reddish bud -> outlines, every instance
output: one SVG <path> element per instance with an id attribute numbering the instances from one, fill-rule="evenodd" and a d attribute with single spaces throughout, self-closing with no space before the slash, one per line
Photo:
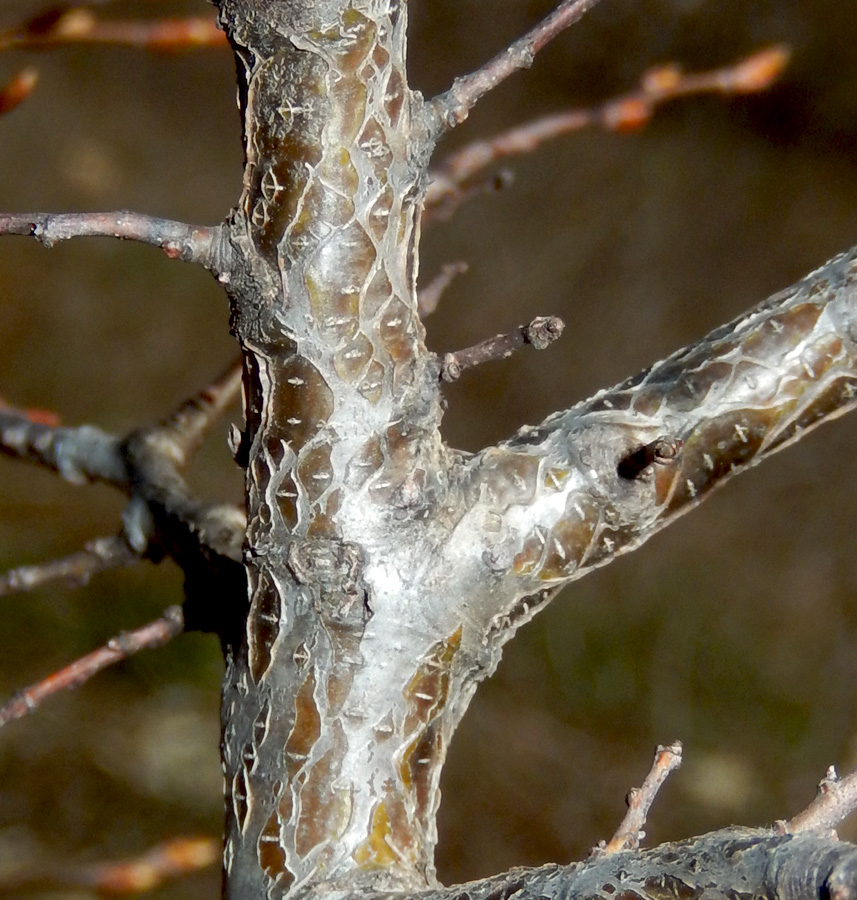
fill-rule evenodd
<path id="1" fill-rule="evenodd" d="M 38 71 L 33 68 L 26 68 L 16 75 L 13 79 L 0 89 L 0 115 L 6 114 L 17 106 L 33 92 L 38 80 Z"/>
<path id="2" fill-rule="evenodd" d="M 651 105 L 645 100 L 640 98 L 632 97 L 614 101 L 605 107 L 602 114 L 604 126 L 617 132 L 636 132 L 646 125 L 651 116 Z"/>
<path id="3" fill-rule="evenodd" d="M 653 68 L 644 73 L 642 81 L 642 88 L 646 94 L 662 94 L 674 92 L 681 83 L 683 75 L 681 68 L 673 63 Z"/>
<path id="4" fill-rule="evenodd" d="M 765 49 L 749 57 L 728 71 L 727 89 L 740 93 L 748 93 L 766 90 L 779 78 L 788 62 L 791 54 L 788 47 L 782 45 Z"/>

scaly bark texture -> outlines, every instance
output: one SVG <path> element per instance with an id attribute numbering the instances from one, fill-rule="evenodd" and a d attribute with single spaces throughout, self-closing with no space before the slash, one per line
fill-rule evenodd
<path id="1" fill-rule="evenodd" d="M 0 410 L 0 451 L 55 469 L 70 479 L 107 481 L 130 496 L 121 537 L 137 556 L 172 555 L 187 573 L 184 624 L 220 631 L 227 654 L 222 713 L 227 812 L 223 893 L 228 900 L 277 900 L 284 897 L 425 894 L 425 898 L 640 897 L 851 897 L 857 890 L 855 847 L 774 832 L 725 832 L 643 853 L 608 855 L 574 867 L 509 873 L 446 893 L 436 883 L 433 860 L 440 775 L 448 744 L 479 682 L 496 668 L 505 642 L 565 584 L 637 546 L 728 478 L 854 404 L 857 393 L 857 250 L 843 255 L 755 310 L 626 382 L 474 456 L 453 451 L 440 438 L 442 364 L 425 346 L 415 289 L 420 215 L 433 145 L 499 79 L 525 64 L 545 41 L 595 2 L 566 0 L 531 34 L 430 104 L 409 89 L 406 77 L 406 0 L 219 0 L 220 18 L 237 55 L 246 158 L 243 196 L 227 223 L 206 229 L 129 213 L 0 216 L 0 233 L 28 234 L 46 242 L 95 233 L 140 240 L 213 270 L 230 297 L 233 329 L 242 347 L 246 429 L 232 441 L 237 461 L 246 468 L 247 516 L 242 558 L 240 514 L 196 500 L 180 472 L 215 409 L 223 407 L 232 375 L 163 422 L 120 439 L 89 428 L 65 429 Z"/>
<path id="2" fill-rule="evenodd" d="M 441 411 L 437 360 L 424 345 L 415 292 L 419 211 L 438 117 L 406 84 L 406 4 L 397 0 L 222 0 L 221 17 L 239 61 L 246 156 L 244 192 L 225 234 L 219 270 L 232 302 L 234 328 L 245 353 L 246 430 L 235 451 L 247 468 L 249 610 L 229 656 L 223 708 L 223 750 L 228 795 L 225 882 L 229 898 L 277 897 L 314 887 L 416 890 L 433 886 L 439 774 L 448 744 L 477 684 L 497 666 L 502 645 L 561 585 L 639 543 L 723 479 L 849 401 L 853 391 L 851 256 L 836 262 L 823 281 L 810 282 L 614 390 L 468 460 L 443 446 L 439 431 Z"/>
<path id="3" fill-rule="evenodd" d="M 239 453 L 246 453 L 248 501 L 247 563 L 251 590 L 246 632 L 230 662 L 224 696 L 224 759 L 230 795 L 226 851 L 227 897 L 254 897 L 284 892 L 319 880 L 415 888 L 432 884 L 439 766 L 453 724 L 445 713 L 451 663 L 461 645 L 461 622 L 432 615 L 410 572 L 434 544 L 428 535 L 442 527 L 438 511 L 448 493 L 449 462 L 439 436 L 438 366 L 424 346 L 415 293 L 418 210 L 425 183 L 428 139 L 418 140 L 420 106 L 405 82 L 405 5 L 390 1 L 338 2 L 221 4 L 222 18 L 243 67 L 246 167 L 244 191 L 230 230 L 228 285 L 236 330 L 246 354 L 246 430 Z"/>

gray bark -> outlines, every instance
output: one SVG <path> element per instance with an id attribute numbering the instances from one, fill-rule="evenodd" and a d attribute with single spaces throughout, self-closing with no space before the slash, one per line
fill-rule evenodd
<path id="1" fill-rule="evenodd" d="M 89 430 L 42 431 L 13 417 L 0 419 L 3 449 L 77 478 L 109 480 L 155 517 L 137 530 L 185 566 L 193 625 L 220 630 L 227 656 L 222 712 L 227 808 L 223 895 L 231 900 L 354 894 L 463 898 L 844 897 L 855 890 L 855 848 L 826 838 L 733 829 L 649 851 L 597 856 L 579 865 L 516 872 L 448 890 L 438 886 L 433 863 L 441 770 L 449 742 L 480 682 L 496 669 L 504 644 L 567 583 L 642 543 L 721 484 L 823 421 L 854 407 L 857 390 L 857 249 L 844 254 L 754 310 L 627 381 L 475 455 L 455 451 L 442 440 L 442 364 L 425 345 L 416 292 L 420 217 L 435 141 L 493 82 L 483 79 L 465 101 L 463 83 L 429 104 L 407 86 L 407 0 L 219 0 L 220 17 L 237 55 L 246 160 L 243 193 L 228 222 L 214 230 L 112 214 L 79 226 L 73 219 L 0 218 L 3 230 L 51 241 L 77 234 L 109 233 L 145 241 L 212 269 L 230 297 L 233 329 L 244 355 L 245 430 L 235 444 L 236 459 L 246 470 L 247 527 L 243 550 L 247 595 L 238 569 L 234 518 L 196 503 L 170 459 L 174 449 L 148 433 L 124 442 Z"/>

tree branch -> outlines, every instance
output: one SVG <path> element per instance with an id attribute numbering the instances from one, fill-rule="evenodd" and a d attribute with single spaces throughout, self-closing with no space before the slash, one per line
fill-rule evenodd
<path id="1" fill-rule="evenodd" d="M 82 585 L 87 583 L 92 576 L 108 569 L 129 565 L 141 557 L 132 549 L 122 535 L 99 538 L 87 543 L 84 549 L 66 557 L 38 564 L 18 567 L 0 575 L 0 596 L 32 590 L 46 585 L 54 581 L 62 581 Z"/>
<path id="2" fill-rule="evenodd" d="M 0 31 L 0 50 L 17 49 L 43 50 L 71 44 L 109 44 L 158 51 L 176 51 L 207 47 L 224 48 L 228 45 L 225 36 L 218 28 L 214 16 L 197 16 L 182 18 L 165 18 L 150 20 L 100 20 L 95 12 L 85 6 L 70 7 L 61 4 L 44 11 L 16 26 Z"/>
<path id="3" fill-rule="evenodd" d="M 627 798 L 628 812 L 611 840 L 602 848 L 597 849 L 607 855 L 629 850 L 637 850 L 644 834 L 643 829 L 651 806 L 658 792 L 668 776 L 682 764 L 682 745 L 678 741 L 668 747 L 660 746 L 656 749 L 655 756 L 651 769 L 640 788 L 632 788 Z"/>
<path id="4" fill-rule="evenodd" d="M 580 19 L 599 0 L 563 0 L 554 11 L 527 33 L 475 72 L 456 79 L 450 89 L 429 102 L 428 109 L 442 131 L 450 130 L 463 122 L 476 102 L 488 92 L 517 71 L 531 66 L 535 56 L 544 46 L 565 29 Z"/>
<path id="5" fill-rule="evenodd" d="M 638 546 L 665 525 L 700 502 L 712 488 L 804 435 L 808 430 L 857 406 L 857 247 L 745 315 L 635 377 L 533 427 L 523 427 L 513 439 L 471 460 L 472 489 L 481 499 L 456 532 L 459 542 L 490 511 L 503 520 L 503 528 L 479 529 L 483 555 L 511 598 L 504 619 L 497 607 L 503 592 L 495 581 L 485 594 L 486 611 L 493 608 L 499 629 L 513 628 L 533 615 L 538 604 L 524 598 L 547 597 L 546 593 Z"/>
<path id="6" fill-rule="evenodd" d="M 129 895 L 153 890 L 167 880 L 179 877 L 209 866 L 220 857 L 219 841 L 211 838 L 197 838 L 187 837 L 171 839 L 151 848 L 138 857 L 119 861 L 108 861 L 78 865 L 57 862 L 53 853 L 47 858 L 14 866 L 9 874 L 0 878 L 0 889 L 6 892 L 17 891 L 27 892 L 51 890 L 80 890 L 99 895 Z"/>
<path id="7" fill-rule="evenodd" d="M 469 348 L 444 355 L 440 375 L 443 380 L 449 382 L 457 380 L 464 370 L 492 361 L 509 357 L 516 351 L 528 345 L 532 346 L 537 350 L 543 350 L 560 337 L 564 329 L 564 323 L 558 316 L 534 318 L 528 325 L 521 326 L 512 332 L 494 337 Z"/>
<path id="8" fill-rule="evenodd" d="M 857 770 L 840 779 L 832 765 L 818 786 L 817 795 L 807 808 L 787 822 L 781 823 L 781 827 L 784 832 L 795 834 L 810 831 L 828 831 L 833 829 L 845 818 L 857 809 Z"/>
<path id="9" fill-rule="evenodd" d="M 184 402 L 157 425 L 149 429 L 150 436 L 157 436 L 164 441 L 164 452 L 173 459 L 179 468 L 184 468 L 199 448 L 212 427 L 236 398 L 241 386 L 243 361 L 239 358 L 231 363 L 229 367 L 211 383 L 198 393 Z"/>
<path id="10" fill-rule="evenodd" d="M 13 234 L 36 237 L 48 249 L 56 243 L 74 237 L 93 236 L 111 237 L 140 242 L 161 248 L 171 258 L 199 264 L 213 271 L 219 270 L 219 260 L 222 226 L 196 226 L 128 211 L 117 212 L 52 214 L 46 213 L 0 214 L 0 234 Z"/>
<path id="11" fill-rule="evenodd" d="M 77 484 L 89 481 L 103 481 L 125 490 L 128 485 L 128 475 L 122 455 L 120 440 L 93 426 L 67 427 L 56 427 L 33 421 L 26 413 L 8 409 L 0 409 L 0 453 L 47 467 L 55 471 L 68 481 Z"/>
<path id="12" fill-rule="evenodd" d="M 419 900 L 451 900 L 465 896 L 471 900 L 538 900 L 607 900 L 614 896 L 634 900 L 660 900 L 677 897 L 735 900 L 749 897 L 768 900 L 851 900 L 857 890 L 857 846 L 811 835 L 779 835 L 767 829 L 728 828 L 682 842 L 668 843 L 647 851 L 630 851 L 592 857 L 584 862 L 565 866 L 546 866 L 535 870 L 515 869 L 489 879 L 418 895 Z"/>
<path id="13" fill-rule="evenodd" d="M 43 680 L 21 691 L 0 708 L 0 726 L 34 712 L 44 700 L 62 691 L 79 687 L 103 669 L 125 659 L 141 650 L 161 647 L 184 630 L 184 619 L 181 607 L 172 606 L 167 608 L 161 617 L 138 629 L 128 632 L 124 632 L 108 641 L 105 645 L 52 674 Z"/>
<path id="14" fill-rule="evenodd" d="M 418 311 L 421 318 L 425 318 L 435 312 L 442 296 L 454 279 L 468 270 L 468 263 L 460 261 L 443 265 L 439 273 L 424 287 L 418 291 Z"/>
<path id="15" fill-rule="evenodd" d="M 764 49 L 730 66 L 705 72 L 686 74 L 673 64 L 653 68 L 644 74 L 639 89 L 590 108 L 575 109 L 539 118 L 487 139 L 473 142 L 445 158 L 438 167 L 430 172 L 430 181 L 425 200 L 424 222 L 447 219 L 469 197 L 484 191 L 481 183 L 473 184 L 474 177 L 490 165 L 506 157 L 531 153 L 546 141 L 591 127 L 614 131 L 634 131 L 644 126 L 659 106 L 678 98 L 707 93 L 744 94 L 766 90 L 780 76 L 790 57 L 790 51 L 781 45 Z"/>

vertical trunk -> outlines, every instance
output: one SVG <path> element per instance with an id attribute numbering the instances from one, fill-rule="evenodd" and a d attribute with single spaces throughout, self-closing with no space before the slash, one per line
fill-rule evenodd
<path id="1" fill-rule="evenodd" d="M 225 894 L 233 899 L 273 896 L 321 882 L 419 888 L 433 882 L 434 817 L 440 742 L 427 734 L 456 638 L 391 620 L 412 546 L 401 540 L 444 490 L 435 476 L 441 456 L 436 365 L 425 349 L 415 301 L 415 247 L 429 140 L 414 136 L 419 100 L 407 88 L 405 73 L 406 6 L 398 0 L 304 0 L 288 2 L 225 0 L 220 13 L 244 69 L 241 96 L 245 122 L 246 169 L 243 194 L 231 226 L 232 252 L 242 271 L 229 284 L 236 332 L 245 351 L 246 433 L 241 444 L 247 465 L 249 607 L 245 632 L 230 658 L 223 705 L 224 763 L 228 793 Z M 401 546 L 396 559 L 384 539 L 393 527 Z"/>

